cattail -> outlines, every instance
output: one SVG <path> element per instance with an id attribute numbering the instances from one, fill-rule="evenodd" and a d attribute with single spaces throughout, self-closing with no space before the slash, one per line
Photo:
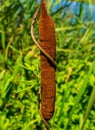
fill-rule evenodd
<path id="1" fill-rule="evenodd" d="M 41 55 L 41 112 L 43 116 L 44 119 L 48 121 L 48 120 L 52 118 L 54 112 L 55 102 L 56 89 L 55 76 L 55 71 L 56 69 L 54 64 L 41 52 L 40 57 Z M 44 1 L 42 4 L 41 15 L 40 13 L 39 24 L 39 32 L 40 42 L 40 46 L 51 56 L 53 60 L 55 60 L 56 52 L 56 44 L 54 28 L 54 24 L 50 16 L 48 16 L 46 8 Z"/>

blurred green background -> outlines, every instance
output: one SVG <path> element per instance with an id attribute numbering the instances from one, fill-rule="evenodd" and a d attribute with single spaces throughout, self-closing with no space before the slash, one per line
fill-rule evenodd
<path id="1" fill-rule="evenodd" d="M 95 130 L 95 107 L 94 103 L 95 95 L 94 97 L 95 85 L 95 23 L 94 18 L 92 14 L 95 9 L 93 3 L 92 5 L 90 0 L 88 4 L 71 2 L 65 2 L 58 0 L 48 1 L 48 11 L 52 18 L 55 24 L 56 42 L 56 59 L 57 63 L 56 80 L 56 95 L 55 112 L 53 117 L 50 121 L 51 130 L 79 130 L 82 124 L 85 124 L 84 130 Z M 12 1 L 8 0 L 2 0 L 0 3 L 0 130 L 45 130 L 45 126 L 41 124 L 41 119 L 38 112 L 37 99 L 37 91 L 41 84 L 40 79 L 40 52 L 33 42 L 30 34 L 32 17 L 38 6 L 37 0 L 16 0 Z M 35 37 L 39 42 L 38 27 L 38 18 L 35 27 Z"/>

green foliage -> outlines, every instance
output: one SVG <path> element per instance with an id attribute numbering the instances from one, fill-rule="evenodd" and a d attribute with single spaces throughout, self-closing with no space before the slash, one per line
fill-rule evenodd
<path id="1" fill-rule="evenodd" d="M 40 61 L 39 50 L 34 44 L 31 38 L 30 32 L 31 24 L 32 17 L 38 5 L 35 0 L 23 0 L 21 3 L 19 0 L 9 1 L 11 0 L 6 0 L 0 3 L 0 130 L 18 130 L 16 129 L 25 130 L 33 130 L 44 129 L 44 127 L 41 123 L 41 119 L 38 112 L 37 99 L 37 91 L 41 84 L 40 81 Z M 56 58 L 58 65 L 56 73 L 56 97 L 55 112 L 53 117 L 50 122 L 51 130 L 79 130 L 83 123 L 85 124 L 84 130 L 94 130 L 95 118 L 95 111 L 94 113 L 95 106 L 93 102 L 95 98 L 94 94 L 95 88 L 95 44 L 95 23 L 89 20 L 83 21 L 84 9 L 81 8 L 82 4 L 80 4 L 80 15 L 78 16 L 75 14 L 70 14 L 69 6 L 61 7 L 61 5 L 59 10 L 52 13 L 51 9 L 55 6 L 61 1 L 57 0 L 54 3 L 50 2 L 49 5 L 49 10 L 52 15 L 53 19 L 55 23 L 55 29 L 57 45 L 56 49 L 57 53 L 57 57 Z M 35 28 L 35 35 L 38 40 L 38 26 L 36 23 Z M 65 18 L 62 18 L 61 13 L 66 10 Z"/>

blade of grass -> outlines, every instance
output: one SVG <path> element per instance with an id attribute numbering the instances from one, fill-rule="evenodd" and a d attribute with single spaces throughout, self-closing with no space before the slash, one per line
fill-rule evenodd
<path id="1" fill-rule="evenodd" d="M 95 99 L 95 87 L 94 87 L 91 94 L 90 98 L 88 102 L 87 108 L 85 114 L 84 119 L 81 126 L 80 130 L 83 130 L 85 124 L 88 117 L 93 104 Z"/>
<path id="2" fill-rule="evenodd" d="M 37 119 L 31 121 L 21 129 L 23 130 L 30 129 L 28 128 L 37 122 Z"/>
<path id="3" fill-rule="evenodd" d="M 56 28 L 56 32 L 62 31 L 71 30 L 79 29 L 86 28 L 86 26 L 84 25 L 78 25 L 73 27 L 71 26 L 67 27 L 69 26 L 65 27 L 67 26 L 64 27 Z"/>
<path id="4" fill-rule="evenodd" d="M 80 53 L 80 49 L 79 49 L 82 43 L 83 44 L 85 45 L 90 37 L 93 33 L 93 30 L 91 29 L 91 25 L 86 31 L 81 39 L 78 44 L 76 48 L 76 55 L 75 55 L 76 57 L 78 53 L 79 54 Z"/>
<path id="5" fill-rule="evenodd" d="M 89 0 L 90 10 L 91 14 L 93 10 L 92 7 L 92 0 Z"/>
<path id="6" fill-rule="evenodd" d="M 70 113 L 68 124 L 70 123 L 72 115 L 74 112 L 80 100 L 86 89 L 89 79 L 90 76 L 95 66 L 95 59 L 90 67 L 88 72 L 86 76 L 82 86 L 80 88 L 78 95 L 76 96 L 75 103 Z"/>
<path id="7" fill-rule="evenodd" d="M 18 63 L 21 63 L 22 57 L 22 53 L 17 60 L 16 63 L 16 64 L 14 68 L 14 71 L 12 75 L 8 75 L 10 76 L 5 80 L 8 80 L 4 82 L 4 85 L 2 91 L 1 97 L 4 98 L 11 88 L 12 86 L 10 84 L 15 78 L 20 69 L 20 66 L 19 68 Z M 10 86 L 9 87 L 9 85 L 10 85 Z"/>
<path id="8" fill-rule="evenodd" d="M 5 36 L 4 27 L 1 23 L 1 32 L 2 30 L 1 35 L 2 47 L 5 48 Z"/>

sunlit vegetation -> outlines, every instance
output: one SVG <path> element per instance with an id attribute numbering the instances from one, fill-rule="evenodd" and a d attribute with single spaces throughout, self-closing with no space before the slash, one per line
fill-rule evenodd
<path id="1" fill-rule="evenodd" d="M 95 130 L 95 108 L 94 101 L 95 97 L 93 93 L 95 85 L 95 21 L 92 20 L 91 13 L 92 6 L 88 3 L 90 5 L 89 16 L 85 13 L 86 11 L 83 3 L 79 3 L 78 13 L 71 13 L 73 8 L 71 6 L 72 2 L 68 3 L 60 4 L 59 3 L 61 1 L 57 0 L 53 2 L 48 2 L 48 12 L 52 17 L 55 24 L 56 42 L 56 59 L 57 63 L 56 78 L 56 97 L 55 112 L 53 117 L 50 121 L 51 130 L 79 130 L 83 123 L 84 119 L 86 119 L 84 130 Z M 33 15 L 35 11 L 38 6 L 36 0 L 22 0 L 20 3 L 20 0 L 4 0 L 0 1 L 0 130 L 43 130 L 45 129 L 41 122 L 41 119 L 38 112 L 37 99 L 37 95 L 38 89 L 41 85 L 40 76 L 40 52 L 33 42 L 31 36 L 30 32 L 31 26 L 31 22 Z M 35 27 L 35 37 L 39 42 L 38 27 L 38 18 Z M 58 6 L 58 8 L 54 8 Z M 86 112 L 86 116 L 84 116 Z"/>

